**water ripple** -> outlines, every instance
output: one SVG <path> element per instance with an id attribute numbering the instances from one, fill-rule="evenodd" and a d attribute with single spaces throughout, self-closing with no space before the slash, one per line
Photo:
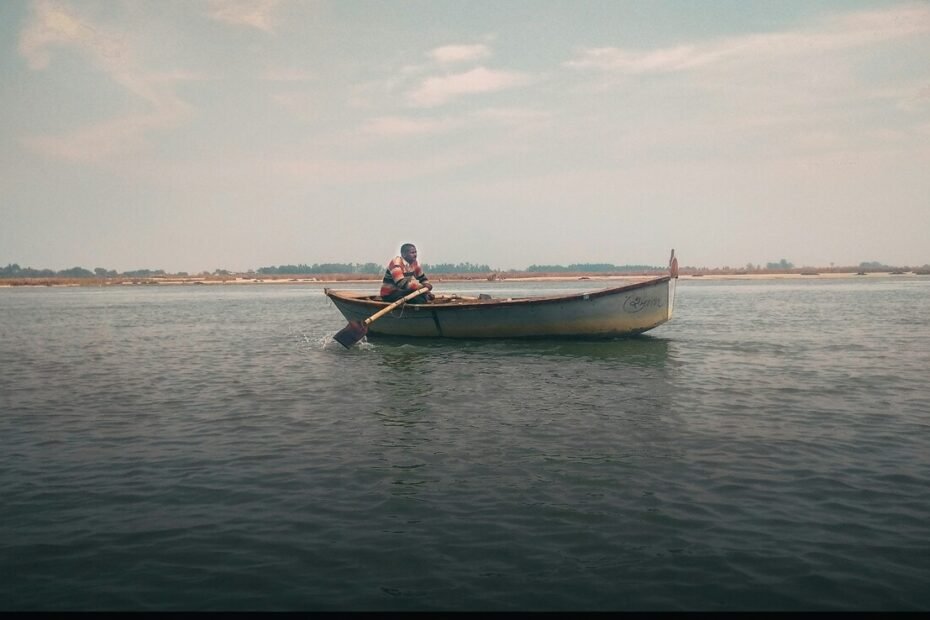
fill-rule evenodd
<path id="1" fill-rule="evenodd" d="M 930 322 L 879 320 L 903 303 L 918 317 L 930 316 L 928 285 L 898 284 L 894 296 L 878 281 L 854 284 L 681 284 L 676 319 L 647 337 L 605 342 L 364 341 L 347 350 L 331 338 L 345 323 L 317 287 L 0 291 L 0 481 L 4 489 L 0 543 L 0 598 L 6 609 L 163 610 L 923 610 L 929 608 L 930 398 L 923 375 L 930 361 Z"/>

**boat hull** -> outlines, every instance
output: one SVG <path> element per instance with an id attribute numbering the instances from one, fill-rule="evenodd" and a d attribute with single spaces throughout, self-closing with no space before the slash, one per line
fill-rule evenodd
<path id="1" fill-rule="evenodd" d="M 560 296 L 504 299 L 468 299 L 426 304 L 407 304 L 371 323 L 368 328 L 368 334 L 412 337 L 434 337 L 471 339 L 490 338 L 536 338 L 555 337 L 610 338 L 641 333 L 663 324 L 672 317 L 676 277 L 664 276 L 652 280 L 604 290 Z M 371 297 L 352 292 L 325 289 L 325 293 L 348 321 L 361 321 L 388 305 Z"/>

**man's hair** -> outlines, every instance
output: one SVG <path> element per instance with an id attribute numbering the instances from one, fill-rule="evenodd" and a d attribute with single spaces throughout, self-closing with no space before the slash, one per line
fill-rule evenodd
<path id="1" fill-rule="evenodd" d="M 414 245 L 416 244 L 409 243 L 405 243 L 401 246 L 400 251 L 400 253 L 403 254 L 409 249 L 417 247 Z"/>

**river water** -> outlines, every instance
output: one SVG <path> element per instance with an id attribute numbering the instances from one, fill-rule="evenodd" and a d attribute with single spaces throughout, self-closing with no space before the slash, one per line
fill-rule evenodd
<path id="1" fill-rule="evenodd" d="M 673 320 L 641 337 L 612 341 L 372 341 L 347 351 L 330 339 L 346 322 L 316 284 L 0 289 L 0 609 L 187 610 L 930 610 L 930 277 L 909 276 L 748 281 L 681 280 Z M 597 289 L 601 282 L 515 283 L 439 283 L 436 291 L 511 296 Z"/>

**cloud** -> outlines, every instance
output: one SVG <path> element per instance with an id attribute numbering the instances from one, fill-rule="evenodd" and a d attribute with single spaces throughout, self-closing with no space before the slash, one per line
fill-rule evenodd
<path id="1" fill-rule="evenodd" d="M 316 187 L 337 183 L 382 183 L 429 177 L 434 174 L 468 165 L 474 162 L 474 155 L 460 152 L 439 155 L 433 154 L 419 158 L 407 159 L 356 159 L 338 160 L 316 159 L 293 159 L 263 160 L 255 163 L 256 166 L 262 166 L 272 175 L 289 184 L 298 184 L 308 187 Z"/>
<path id="2" fill-rule="evenodd" d="M 316 119 L 317 115 L 318 105 L 316 98 L 312 95 L 304 93 L 295 93 L 283 92 L 281 93 L 275 93 L 270 95 L 271 100 L 275 105 L 289 113 L 296 118 L 304 121 Z"/>
<path id="3" fill-rule="evenodd" d="M 485 128 L 491 128 L 496 131 L 503 129 L 521 132 L 530 132 L 549 125 L 551 120 L 551 113 L 525 108 L 485 108 L 474 111 L 462 116 L 439 118 L 420 118 L 408 116 L 383 116 L 370 119 L 362 126 L 360 133 L 381 138 L 402 138 L 433 135 L 460 130 L 475 131 Z"/>
<path id="4" fill-rule="evenodd" d="M 303 82 L 313 80 L 316 76 L 312 73 L 302 69 L 296 68 L 273 67 L 266 70 L 261 79 L 274 82 Z"/>
<path id="5" fill-rule="evenodd" d="M 491 70 L 481 66 L 466 72 L 438 77 L 429 77 L 422 81 L 419 86 L 408 94 L 408 100 L 412 105 L 420 107 L 432 107 L 444 104 L 453 99 L 465 95 L 496 92 L 525 85 L 531 81 L 528 75 L 516 72 Z"/>
<path id="6" fill-rule="evenodd" d="M 254 28 L 269 33 L 274 33 L 274 12 L 280 0 L 208 0 L 207 7 L 207 16 L 214 20 L 233 25 Z"/>
<path id="7" fill-rule="evenodd" d="M 370 109 L 392 104 L 398 93 L 402 93 L 408 106 L 424 108 L 430 108 L 442 105 L 461 96 L 496 92 L 522 86 L 534 81 L 531 75 L 513 71 L 491 69 L 475 63 L 492 55 L 491 49 L 485 44 L 447 45 L 434 48 L 425 53 L 430 61 L 417 64 L 406 64 L 386 73 L 385 77 L 357 85 L 349 103 L 352 107 Z M 472 68 L 453 67 L 453 65 L 472 64 Z"/>
<path id="8" fill-rule="evenodd" d="M 386 137 L 402 137 L 434 134 L 449 131 L 460 124 L 456 121 L 445 119 L 429 119 L 389 116 L 370 119 L 362 128 L 363 133 Z"/>
<path id="9" fill-rule="evenodd" d="M 926 109 L 930 109 L 930 85 L 923 85 L 922 87 L 913 89 L 912 91 L 899 95 L 897 105 L 898 109 L 910 112 L 921 111 Z"/>
<path id="10" fill-rule="evenodd" d="M 153 130 L 173 127 L 176 123 L 176 116 L 170 113 L 156 112 L 149 114 L 133 115 L 87 126 L 58 136 L 34 136 L 23 139 L 22 143 L 31 150 L 53 158 L 85 163 L 100 162 L 139 148 L 143 146 L 145 134 Z"/>
<path id="11" fill-rule="evenodd" d="M 927 64 L 922 62 L 930 44 L 930 4 L 908 4 L 886 9 L 834 14 L 780 31 L 699 41 L 649 50 L 635 50 L 617 47 L 586 49 L 564 64 L 585 77 L 574 84 L 582 94 L 607 84 L 592 101 L 584 130 L 603 138 L 607 131 L 614 132 L 617 158 L 636 151 L 639 158 L 745 158 L 803 157 L 811 153 L 856 153 L 866 150 L 915 149 L 914 129 L 926 116 Z M 623 96 L 624 115 L 603 120 L 616 109 L 609 106 L 615 95 Z M 582 128 L 582 117 L 572 125 Z"/>
<path id="12" fill-rule="evenodd" d="M 441 64 L 447 64 L 480 60 L 489 57 L 492 51 L 486 46 L 482 44 L 474 44 L 472 45 L 451 45 L 439 47 L 432 50 L 428 54 L 431 59 Z"/>
<path id="13" fill-rule="evenodd" d="M 75 47 L 98 60 L 102 65 L 115 66 L 126 56 L 128 51 L 124 42 L 117 35 L 109 34 L 69 11 L 61 4 L 47 0 L 34 2 L 32 18 L 20 33 L 19 42 L 19 53 L 26 59 L 30 69 L 39 70 L 47 68 L 51 59 L 51 49 L 57 47 Z"/>
<path id="14" fill-rule="evenodd" d="M 789 58 L 839 50 L 858 48 L 930 33 L 930 6 L 923 4 L 913 4 L 885 10 L 865 11 L 830 18 L 822 21 L 815 27 L 794 31 L 733 37 L 697 44 L 643 51 L 612 47 L 591 48 L 580 51 L 576 58 L 562 64 L 574 69 L 591 69 L 631 74 L 655 74 L 694 70 L 730 61 L 747 62 L 765 58 Z"/>
<path id="15" fill-rule="evenodd" d="M 579 58 L 563 63 L 568 67 L 578 69 L 596 69 L 634 74 L 674 72 L 697 67 L 709 63 L 725 54 L 725 50 L 714 50 L 709 47 L 703 51 L 694 46 L 681 46 L 648 52 L 637 52 L 611 47 L 589 49 L 582 51 Z"/>
<path id="16" fill-rule="evenodd" d="M 553 115 L 548 111 L 525 108 L 487 108 L 476 111 L 473 115 L 475 119 L 488 123 L 492 123 L 525 131 L 550 126 Z"/>
<path id="17" fill-rule="evenodd" d="M 55 136 L 39 136 L 26 138 L 21 142 L 27 147 L 49 156 L 78 161 L 98 161 L 137 148 L 144 143 L 145 135 L 154 130 L 175 126 L 190 113 L 190 106 L 180 99 L 174 91 L 175 82 L 200 78 L 187 72 L 168 72 L 148 74 L 140 70 L 131 48 L 124 37 L 108 31 L 58 2 L 43 0 L 34 3 L 31 18 L 20 34 L 19 51 L 25 57 L 30 68 L 40 71 L 49 68 L 53 49 L 77 50 L 102 70 L 107 77 L 147 104 L 146 110 L 86 126 Z"/>

